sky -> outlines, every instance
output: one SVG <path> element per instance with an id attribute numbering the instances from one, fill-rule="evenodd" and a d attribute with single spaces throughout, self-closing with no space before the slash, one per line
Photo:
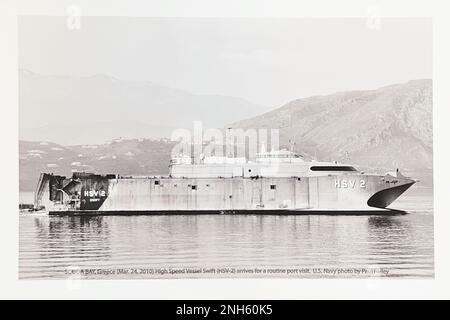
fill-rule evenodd
<path id="1" fill-rule="evenodd" d="M 21 16 L 18 23 L 19 67 L 43 75 L 91 76 L 97 74 L 107 74 L 123 80 L 146 81 L 199 94 L 216 94 L 243 98 L 266 107 L 278 107 L 292 100 L 317 95 L 325 95 L 340 91 L 374 89 L 391 84 L 405 82 L 413 79 L 432 78 L 432 29 L 431 18 L 386 18 L 371 20 L 364 18 L 306 18 L 274 19 L 244 18 L 153 18 L 131 17 L 82 17 L 74 22 L 66 17 L 43 17 Z"/>

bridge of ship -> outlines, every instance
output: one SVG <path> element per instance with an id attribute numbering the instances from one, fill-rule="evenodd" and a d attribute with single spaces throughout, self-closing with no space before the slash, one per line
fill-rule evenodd
<path id="1" fill-rule="evenodd" d="M 184 177 L 188 178 L 215 177 L 242 177 L 246 178 L 263 177 L 297 177 L 295 176 L 310 177 L 321 176 L 335 174 L 355 173 L 358 171 L 352 166 L 339 164 L 336 162 L 328 162 L 306 161 L 299 155 L 287 150 L 274 151 L 255 154 L 257 155 L 255 161 L 249 161 L 244 157 L 228 157 L 216 156 L 206 157 L 201 155 L 196 159 L 192 157 L 180 155 L 171 159 L 170 165 L 170 177 Z"/>

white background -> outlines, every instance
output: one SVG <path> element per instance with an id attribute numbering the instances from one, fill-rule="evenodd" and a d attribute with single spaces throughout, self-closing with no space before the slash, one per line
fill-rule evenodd
<path id="1" fill-rule="evenodd" d="M 210 0 L 194 1 L 176 0 L 146 1 L 128 0 L 124 1 L 112 0 L 82 1 L 40 0 L 14 1 L 4 0 L 0 2 L 0 144 L 1 179 L 0 190 L 0 247 L 0 298 L 96 298 L 201 299 L 219 298 L 224 299 L 259 299 L 376 298 L 449 298 L 450 284 L 450 201 L 450 155 L 448 151 L 450 127 L 449 66 L 450 49 L 448 40 L 450 27 L 449 11 L 444 1 L 332 1 L 316 0 L 308 3 L 297 1 L 241 0 L 215 1 Z M 377 8 L 383 17 L 433 17 L 433 96 L 435 212 L 435 280 L 395 280 L 391 279 L 351 280 L 183 280 L 120 280 L 82 281 L 79 285 L 65 280 L 40 280 L 32 281 L 18 280 L 18 134 L 17 15 L 66 15 L 67 5 L 76 4 L 82 9 L 82 15 L 107 16 L 238 17 L 366 17 L 370 8 Z"/>

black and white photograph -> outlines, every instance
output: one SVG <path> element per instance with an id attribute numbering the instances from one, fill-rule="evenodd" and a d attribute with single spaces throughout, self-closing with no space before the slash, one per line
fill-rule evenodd
<path id="1" fill-rule="evenodd" d="M 4 153 L 2 157 L 4 208 L 4 258 L 12 264 L 0 271 L 18 294 L 34 285 L 26 295 L 39 297 L 38 288 L 48 286 L 48 295 L 56 296 L 59 289 L 73 297 L 93 297 L 96 287 L 110 297 L 144 294 L 148 297 L 211 298 L 221 291 L 227 298 L 337 297 L 399 297 L 399 288 L 416 283 L 403 296 L 420 297 L 440 286 L 446 275 L 445 259 L 447 226 L 446 189 L 446 122 L 445 80 L 444 9 L 414 1 L 407 7 L 380 1 L 324 6 L 253 0 L 231 3 L 194 1 L 190 4 L 178 1 L 139 3 L 72 2 L 47 0 L 39 5 L 24 1 L 6 13 L 2 23 L 15 28 L 4 28 L 2 63 L 5 76 L 15 76 L 0 83 L 7 99 L 3 124 Z M 185 305 L 177 305 L 186 317 Z M 325 289 L 334 283 L 340 287 Z"/>
<path id="2" fill-rule="evenodd" d="M 19 61 L 20 209 L 19 278 L 36 279 L 77 277 L 87 279 L 256 277 L 295 278 L 433 277 L 433 180 L 431 19 L 421 18 L 317 18 L 305 19 L 93 17 L 82 17 L 80 8 L 72 6 L 68 17 L 20 17 L 18 21 Z"/>

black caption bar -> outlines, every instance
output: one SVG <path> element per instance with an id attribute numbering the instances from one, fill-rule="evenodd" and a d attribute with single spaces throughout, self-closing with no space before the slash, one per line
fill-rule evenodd
<path id="1" fill-rule="evenodd" d="M 367 300 L 361 301 L 328 301 L 306 300 L 302 301 L 294 300 L 234 300 L 230 301 L 210 300 L 178 300 L 124 301 L 106 300 L 96 301 L 92 300 L 86 301 L 47 301 L 9 301 L 15 304 L 38 304 L 39 309 L 48 307 L 53 313 L 56 307 L 62 310 L 89 310 L 90 318 L 104 319 L 108 313 L 119 319 L 132 319 L 136 318 L 153 319 L 263 319 L 300 319 L 308 317 L 312 314 L 320 318 L 327 316 L 335 318 L 341 316 L 348 318 L 354 317 L 360 320 L 368 315 L 372 318 L 384 317 L 388 311 L 391 317 L 405 318 L 408 314 L 417 315 L 428 309 L 421 308 L 419 301 L 371 301 Z M 16 306 L 14 310 L 19 313 L 27 308 Z M 386 305 L 380 308 L 380 302 Z M 73 304 L 84 304 L 78 307 Z M 355 303 L 359 308 L 354 308 Z M 82 309 L 86 306 L 90 309 Z"/>

